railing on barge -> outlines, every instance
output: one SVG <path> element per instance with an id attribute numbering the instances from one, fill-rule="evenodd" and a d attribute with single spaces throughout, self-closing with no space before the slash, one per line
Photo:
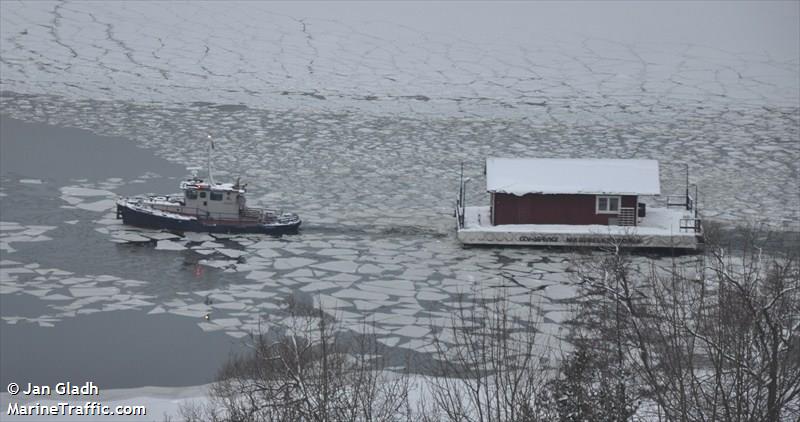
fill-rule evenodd
<path id="1" fill-rule="evenodd" d="M 463 205 L 459 199 L 458 201 L 457 199 L 454 213 L 457 221 L 457 229 L 460 229 L 459 230 L 464 228 L 465 210 Z"/>
<path id="2" fill-rule="evenodd" d="M 698 218 L 682 218 L 679 222 L 679 229 L 682 231 L 692 231 L 697 234 L 702 233 L 702 220 Z"/>
<path id="3" fill-rule="evenodd" d="M 693 184 L 694 190 L 694 197 L 690 193 L 689 185 L 687 186 L 685 195 L 671 195 L 667 196 L 667 208 L 676 207 L 686 208 L 684 210 L 693 212 L 693 217 L 688 217 L 680 219 L 679 224 L 679 229 L 682 231 L 692 231 L 697 234 L 702 234 L 702 220 L 699 216 L 697 202 L 696 198 L 698 198 L 698 188 L 696 184 Z"/>

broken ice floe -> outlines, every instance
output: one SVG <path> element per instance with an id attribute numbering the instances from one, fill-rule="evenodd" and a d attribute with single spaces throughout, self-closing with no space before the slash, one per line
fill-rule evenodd
<path id="1" fill-rule="evenodd" d="M 424 265 L 418 260 L 404 260 L 387 268 L 369 262 L 374 258 L 367 253 L 372 247 L 370 241 L 354 239 L 348 242 L 348 249 L 357 252 L 344 254 L 319 254 L 311 247 L 276 248 L 272 241 L 255 240 L 241 249 L 226 248 L 226 242 L 236 239 L 241 246 L 243 238 L 212 239 L 200 235 L 192 240 L 174 234 L 136 230 L 115 235 L 127 239 L 153 243 L 155 248 L 164 252 L 205 244 L 206 250 L 224 259 L 201 259 L 197 263 L 227 271 L 239 269 L 249 284 L 219 286 L 212 291 L 200 291 L 174 300 L 158 301 L 138 291 L 147 286 L 146 282 L 107 276 L 78 276 L 64 273 L 55 283 L 65 288 L 59 289 L 32 286 L 23 292 L 21 282 L 39 273 L 56 274 L 57 269 L 19 267 L 15 261 L 0 262 L 0 269 L 12 268 L 4 273 L 0 292 L 7 294 L 28 293 L 50 304 L 56 318 L 127 309 L 139 309 L 147 313 L 166 313 L 197 319 L 199 329 L 207 331 L 223 331 L 235 338 L 260 326 L 244 319 L 281 313 L 283 298 L 298 294 L 308 296 L 327 313 L 341 319 L 341 329 L 362 330 L 367 323 L 381 341 L 402 348 L 431 343 L 430 324 L 446 324 L 451 313 L 435 311 L 436 308 L 458 309 L 477 295 L 489 295 L 502 279 L 497 274 L 499 267 L 487 264 L 482 256 L 463 261 L 463 267 L 471 271 L 449 271 L 446 260 L 432 259 L 433 267 Z M 505 294 L 527 306 L 527 287 L 515 286 L 505 288 Z M 553 299 L 560 299 L 574 293 L 572 286 L 561 289 L 548 287 L 542 294 L 552 292 Z M 562 317 L 559 308 L 547 307 L 547 321 Z M 262 257 L 257 248 L 272 250 L 276 256 Z M 375 265 L 367 273 L 358 270 L 366 265 Z M 523 268 L 513 268 L 520 278 L 524 278 Z M 318 246 L 330 251 L 330 244 L 319 242 Z M 19 225 L 7 224 L 7 228 L 23 230 Z M 276 322 L 264 321 L 263 329 Z"/>
<path id="2" fill-rule="evenodd" d="M 479 296 L 491 295 L 506 282 L 500 274 L 503 270 L 514 274 L 519 285 L 505 289 L 511 300 L 527 307 L 530 299 L 525 295 L 532 287 L 541 286 L 543 295 L 559 300 L 575 293 L 572 289 L 551 288 L 565 265 L 560 262 L 543 263 L 535 268 L 521 262 L 529 256 L 513 251 L 505 252 L 502 262 L 493 256 L 469 253 L 450 247 L 442 247 L 441 242 L 425 238 L 391 241 L 353 236 L 302 235 L 283 240 L 257 235 L 232 235 L 201 233 L 176 233 L 125 226 L 109 211 L 94 221 L 97 231 L 120 243 L 140 243 L 160 253 L 182 252 L 200 256 L 196 263 L 218 271 L 240 273 L 239 278 L 249 284 L 220 285 L 204 293 L 174 292 L 180 299 L 165 300 L 147 293 L 148 283 L 140 280 L 127 280 L 110 276 L 86 276 L 63 274 L 53 285 L 28 285 L 30 267 L 4 273 L 0 291 L 4 294 L 27 294 L 41 299 L 54 313 L 41 324 L 57 324 L 58 319 L 103 312 L 134 309 L 151 314 L 166 313 L 197 320 L 198 328 L 204 331 L 221 331 L 235 338 L 282 323 L 286 310 L 283 299 L 295 296 L 304 297 L 338 319 L 341 329 L 359 331 L 367 325 L 383 344 L 426 351 L 432 340 L 431 326 L 448 325 L 453 311 Z M 101 210 L 102 195 L 113 195 L 110 191 L 84 185 L 62 188 L 63 199 L 72 205 Z M 42 235 L 31 228 L 7 221 L 0 224 L 0 229 L 11 234 Z M 545 309 L 547 322 L 563 317 L 562 308 L 551 304 Z M 524 307 L 512 311 L 524 315 Z M 549 277 L 545 285 L 541 275 Z"/>
<path id="3" fill-rule="evenodd" d="M 279 258 L 275 259 L 274 264 L 274 268 L 277 270 L 282 270 L 293 269 L 307 266 L 316 262 L 316 261 L 311 259 L 299 257 L 292 257 L 290 258 Z"/>
<path id="4" fill-rule="evenodd" d="M 187 248 L 181 243 L 170 240 L 158 240 L 155 249 L 158 250 L 166 250 L 177 251 L 184 250 Z"/>
<path id="5" fill-rule="evenodd" d="M 355 273 L 359 266 L 356 262 L 350 261 L 330 261 L 312 265 L 314 266 L 312 267 L 330 271 L 346 273 Z"/>
<path id="6" fill-rule="evenodd" d="M 10 253 L 17 251 L 12 247 L 12 243 L 23 242 L 38 242 L 51 240 L 53 239 L 43 234 L 56 228 L 55 226 L 33 225 L 23 225 L 16 222 L 0 221 L 0 251 L 4 251 Z"/>

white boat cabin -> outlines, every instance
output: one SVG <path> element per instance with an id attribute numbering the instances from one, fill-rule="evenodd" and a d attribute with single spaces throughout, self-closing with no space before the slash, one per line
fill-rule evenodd
<path id="1" fill-rule="evenodd" d="M 237 219 L 245 213 L 246 207 L 245 188 L 237 183 L 208 183 L 200 179 L 190 179 L 181 183 L 180 187 L 184 194 L 182 210 L 183 214 L 195 215 L 202 218 L 208 218 L 216 220 Z"/>

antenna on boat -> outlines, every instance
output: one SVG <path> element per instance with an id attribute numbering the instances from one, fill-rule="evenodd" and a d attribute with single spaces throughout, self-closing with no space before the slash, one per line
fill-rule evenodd
<path id="1" fill-rule="evenodd" d="M 209 141 L 207 161 L 208 169 L 208 176 L 210 185 L 214 185 L 212 166 L 211 153 L 214 148 L 214 144 L 213 139 L 210 134 L 206 134 Z"/>
<path id="2" fill-rule="evenodd" d="M 188 169 L 191 173 L 192 179 L 197 179 L 197 174 L 200 169 L 201 171 L 201 167 L 197 167 L 193 166 L 194 167 L 187 167 L 187 171 Z"/>

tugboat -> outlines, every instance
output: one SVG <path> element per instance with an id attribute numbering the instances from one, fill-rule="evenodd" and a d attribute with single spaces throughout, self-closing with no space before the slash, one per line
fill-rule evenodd
<path id="1" fill-rule="evenodd" d="M 281 212 L 268 209 L 247 207 L 245 195 L 246 184 L 242 185 L 238 179 L 235 183 L 216 183 L 213 178 L 210 158 L 213 142 L 209 144 L 208 182 L 196 176 L 197 168 L 190 168 L 193 172 L 192 176 L 179 184 L 182 194 L 174 195 L 122 198 L 117 201 L 116 216 L 122 219 L 124 224 L 183 232 L 244 233 L 289 234 L 297 233 L 301 222 L 297 214 Z"/>

